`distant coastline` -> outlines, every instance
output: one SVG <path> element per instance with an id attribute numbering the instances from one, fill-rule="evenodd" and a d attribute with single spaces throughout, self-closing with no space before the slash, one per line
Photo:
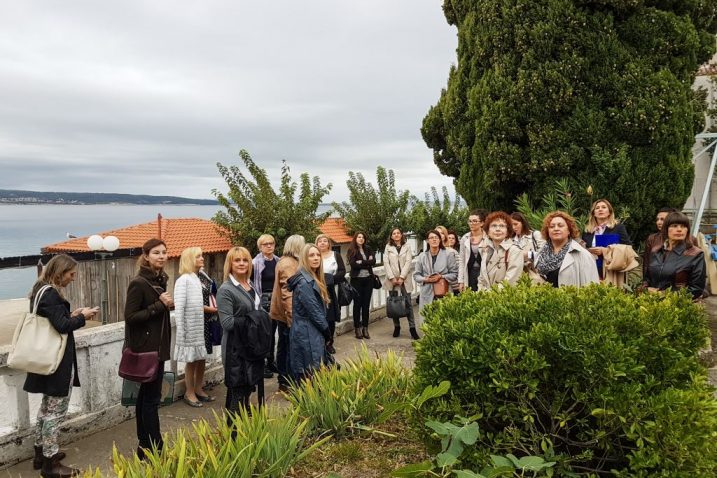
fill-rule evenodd
<path id="1" fill-rule="evenodd" d="M 111 193 L 92 193 L 84 192 L 80 193 L 68 192 L 44 192 L 20 190 L 12 190 L 0 189 L 0 204 L 6 204 L 31 205 L 35 204 L 80 205 L 98 205 L 102 204 L 113 205 L 218 205 L 218 201 L 211 199 L 199 199 L 171 196 L 138 195 Z"/>

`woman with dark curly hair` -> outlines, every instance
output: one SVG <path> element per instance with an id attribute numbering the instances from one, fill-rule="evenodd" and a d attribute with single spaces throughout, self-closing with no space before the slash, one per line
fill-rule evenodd
<path id="1" fill-rule="evenodd" d="M 548 239 L 545 245 L 536 253 L 531 252 L 530 257 L 537 271 L 543 279 L 555 287 L 572 285 L 580 287 L 592 283 L 598 283 L 599 279 L 593 256 L 575 240 L 581 234 L 573 217 L 561 211 L 556 211 L 548 214 L 543 221 L 542 235 Z"/>

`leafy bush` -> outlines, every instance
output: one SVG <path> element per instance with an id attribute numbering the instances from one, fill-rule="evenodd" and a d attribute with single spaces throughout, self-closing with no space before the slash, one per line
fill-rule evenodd
<path id="1" fill-rule="evenodd" d="M 227 424 L 225 415 L 215 417 L 216 423 L 211 426 L 203 420 L 193 424 L 193 434 L 184 429 L 177 430 L 175 435 L 166 441 L 162 454 L 155 452 L 149 453 L 146 463 L 141 461 L 135 456 L 130 458 L 122 456 L 115 447 L 113 453 L 114 470 L 117 476 L 127 478 L 153 476 L 170 477 L 218 477 L 252 477 L 275 478 L 284 477 L 291 466 L 326 441 L 321 440 L 305 448 L 304 429 L 307 423 L 295 412 L 286 414 L 267 406 L 259 410 L 253 409 L 250 416 L 245 410 L 235 416 L 234 422 L 237 438 L 232 438 L 232 427 Z"/>
<path id="2" fill-rule="evenodd" d="M 353 433 L 386 418 L 393 412 L 397 411 L 406 400 L 409 389 L 409 372 L 403 365 L 400 357 L 390 351 L 383 357 L 371 357 L 367 348 L 363 345 L 355 359 L 342 362 L 341 369 L 323 369 L 316 374 L 311 381 L 293 389 L 288 398 L 299 415 L 309 421 L 309 431 L 316 435 L 331 434 L 338 437 Z"/>
<path id="3" fill-rule="evenodd" d="M 469 294 L 434 302 L 425 309 L 424 337 L 416 346 L 415 388 L 419 390 L 446 379 L 452 383 L 449 393 L 424 405 L 423 413 L 443 421 L 451 420 L 455 415 L 476 417 L 480 431 L 471 459 L 475 469 L 488 464 L 489 454 L 541 455 L 556 463 L 556 473 L 575 472 L 605 476 L 615 469 L 617 476 L 714 477 L 717 470 L 717 405 L 706 382 L 705 368 L 697 361 L 697 352 L 708 336 L 704 311 L 684 294 L 630 296 L 613 287 L 560 288 L 519 286 Z"/>

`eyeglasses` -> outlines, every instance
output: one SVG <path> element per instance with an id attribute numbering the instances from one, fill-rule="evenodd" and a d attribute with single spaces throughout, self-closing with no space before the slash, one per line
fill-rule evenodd
<path id="1" fill-rule="evenodd" d="M 507 225 L 506 224 L 498 223 L 492 223 L 490 226 L 491 229 L 507 229 Z"/>
<path id="2" fill-rule="evenodd" d="M 261 244 L 262 248 L 264 246 L 273 246 L 276 244 L 273 242 L 265 242 L 267 243 L 263 243 Z"/>
<path id="3" fill-rule="evenodd" d="M 483 222 L 480 220 L 468 220 L 469 225 L 470 224 L 473 224 Z"/>

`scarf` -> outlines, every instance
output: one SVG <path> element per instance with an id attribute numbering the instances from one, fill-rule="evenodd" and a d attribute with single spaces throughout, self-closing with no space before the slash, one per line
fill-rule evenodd
<path id="1" fill-rule="evenodd" d="M 536 265 L 536 268 L 541 276 L 545 277 L 550 272 L 560 268 L 570 245 L 570 241 L 567 241 L 565 245 L 556 253 L 554 253 L 551 241 L 547 241 L 540 251 L 539 261 Z"/>

